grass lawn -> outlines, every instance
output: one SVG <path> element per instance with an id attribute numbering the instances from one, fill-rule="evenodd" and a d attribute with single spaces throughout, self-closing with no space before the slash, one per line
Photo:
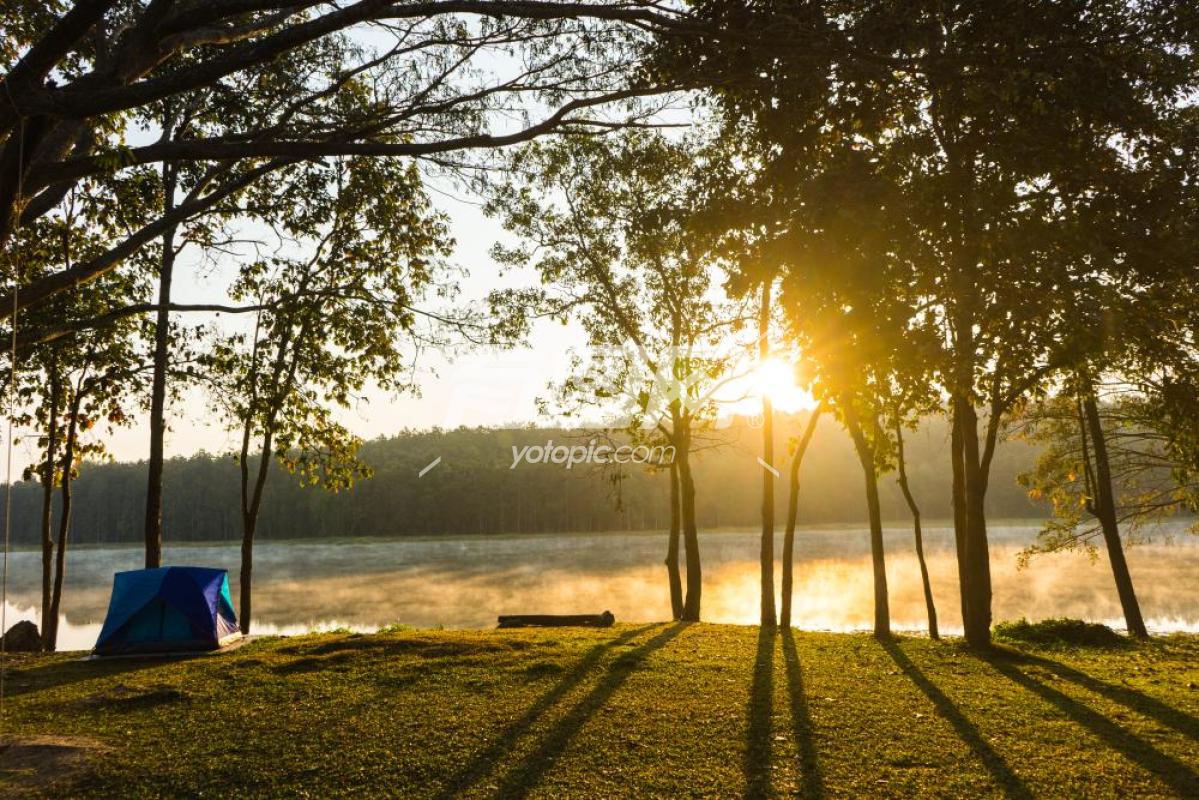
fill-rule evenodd
<path id="1" fill-rule="evenodd" d="M 763 636 L 753 627 L 661 624 L 596 630 L 400 631 L 370 635 L 330 634 L 256 640 L 231 653 L 180 661 L 136 660 L 81 662 L 78 654 L 10 658 L 3 734 L 7 737 L 51 736 L 93 745 L 85 769 L 46 785 L 47 771 L 6 765 L 0 795 L 91 797 L 791 797 L 1199 797 L 1199 637 L 1177 636 L 1119 648 L 1007 647 L 985 660 L 954 644 L 907 638 L 883 645 L 867 635 L 800 633 Z"/>

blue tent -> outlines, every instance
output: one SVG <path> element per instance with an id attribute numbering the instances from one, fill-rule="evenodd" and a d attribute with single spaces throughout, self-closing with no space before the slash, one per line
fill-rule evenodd
<path id="1" fill-rule="evenodd" d="M 166 567 L 116 573 L 108 613 L 94 650 L 99 655 L 206 650 L 216 649 L 240 635 L 231 599 L 226 570 L 195 567 Z"/>

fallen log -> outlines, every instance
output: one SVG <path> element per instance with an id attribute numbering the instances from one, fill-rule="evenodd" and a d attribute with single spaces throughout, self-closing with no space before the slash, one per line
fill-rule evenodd
<path id="1" fill-rule="evenodd" d="M 498 628 L 543 627 L 609 627 L 615 623 L 615 616 L 609 611 L 605 610 L 602 614 L 558 615 L 499 615 L 498 620 Z"/>

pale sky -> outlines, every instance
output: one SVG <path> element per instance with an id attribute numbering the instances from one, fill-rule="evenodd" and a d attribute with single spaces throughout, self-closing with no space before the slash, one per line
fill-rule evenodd
<path id="1" fill-rule="evenodd" d="M 449 359 L 443 354 L 427 351 L 421 355 L 420 397 L 396 396 L 376 390 L 369 392 L 357 406 L 340 414 L 340 421 L 360 437 L 370 439 L 408 429 L 447 428 L 552 422 L 537 417 L 536 398 L 548 395 L 547 384 L 566 376 L 571 348 L 583 348 L 586 338 L 577 323 L 537 322 L 525 347 L 503 352 L 475 350 Z M 488 250 L 508 235 L 498 223 L 482 214 L 478 198 L 447 182 L 433 177 L 428 183 L 434 204 L 449 216 L 456 247 L 452 262 L 469 273 L 460 283 L 459 305 L 476 302 L 493 290 L 508 285 L 530 285 L 536 278 L 531 274 L 502 277 Z M 217 454 L 236 449 L 236 437 L 224 430 L 206 392 L 197 388 L 168 407 L 170 429 L 166 441 L 167 456 L 187 456 L 202 450 Z M 236 256 L 222 255 L 215 265 L 201 265 L 194 248 L 185 251 L 176 266 L 172 300 L 177 303 L 228 302 L 226 290 L 237 268 Z M 143 414 L 131 425 L 104 436 L 111 454 L 118 461 L 135 461 L 147 458 L 149 429 Z M 35 460 L 36 439 L 27 431 L 16 431 L 16 470 Z M 675 122 L 691 119 L 691 112 L 685 104 L 658 112 L 663 121 Z M 480 64 L 501 73 L 507 68 L 496 54 L 484 53 Z M 156 139 L 157 130 L 132 130 L 127 133 L 133 142 Z M 246 325 L 249 314 L 235 319 L 227 314 L 219 323 L 226 328 Z M 791 407 L 809 405 L 805 395 L 792 398 Z M 360 34 L 366 44 L 379 33 L 368 29 Z M 201 322 L 206 315 L 188 314 L 187 322 Z M 746 396 L 745 387 L 733 388 L 735 395 Z M 787 401 L 780 397 L 775 403 L 786 407 Z"/>
<path id="2" fill-rule="evenodd" d="M 568 372 L 570 350 L 584 348 L 586 339 L 579 325 L 538 321 L 525 346 L 510 351 L 476 350 L 450 358 L 428 350 L 421 357 L 420 397 L 398 396 L 373 389 L 357 406 L 340 413 L 340 421 L 364 440 L 394 434 L 404 429 L 448 428 L 553 422 L 538 416 L 536 399 L 548 395 L 547 384 L 562 379 Z M 488 252 L 494 243 L 511 236 L 495 221 L 483 214 L 476 198 L 448 189 L 432 193 L 436 205 L 449 216 L 456 247 L 452 262 L 470 273 L 460 284 L 461 296 L 455 303 L 469 304 L 506 285 L 526 285 L 533 280 L 532 274 L 503 276 Z M 235 436 L 223 429 L 207 395 L 198 388 L 169 408 L 170 428 L 166 442 L 167 456 L 186 456 L 201 451 L 224 453 L 236 448 Z M 726 388 L 724 397 L 741 399 L 726 406 L 733 413 L 754 413 L 763 384 L 770 387 L 779 410 L 791 411 L 812 406 L 811 397 L 792 385 L 787 367 L 774 362 L 751 382 Z M 225 290 L 236 263 L 227 255 L 215 267 L 202 268 L 193 254 L 179 260 L 172 300 L 176 302 L 224 302 Z M 148 428 L 144 416 L 106 438 L 111 453 L 117 461 L 135 461 L 147 458 Z M 28 464 L 34 457 L 32 440 L 24 438 L 17 461 Z"/>
<path id="3" fill-rule="evenodd" d="M 539 321 L 524 346 L 508 351 L 478 349 L 451 357 L 427 349 L 420 358 L 419 396 L 398 396 L 375 389 L 367 393 L 359 404 L 338 414 L 340 421 L 356 434 L 367 440 L 409 429 L 447 428 L 554 422 L 538 416 L 537 399 L 549 395 L 547 384 L 567 376 L 571 350 L 585 348 L 585 336 L 578 324 Z M 503 276 L 489 253 L 493 244 L 511 237 L 497 222 L 483 214 L 476 197 L 443 186 L 431 194 L 436 205 L 449 216 L 456 247 L 451 262 L 468 273 L 460 283 L 461 293 L 455 304 L 465 307 L 503 286 L 530 285 L 536 276 L 529 273 Z M 207 393 L 197 388 L 169 407 L 168 457 L 192 455 L 200 451 L 223 454 L 237 448 L 236 436 L 224 429 Z M 769 391 L 780 411 L 794 411 L 815 405 L 808 394 L 794 386 L 789 366 L 773 360 L 746 380 L 730 383 L 717 394 L 724 414 L 755 414 L 762 391 Z M 201 266 L 194 252 L 186 251 L 177 266 L 172 301 L 182 303 L 227 302 L 225 290 L 237 265 L 235 256 L 222 255 L 216 265 Z M 127 427 L 105 436 L 111 455 L 118 461 L 145 460 L 148 449 L 148 427 L 144 414 Z M 35 438 L 18 434 L 17 470 L 35 459 Z M 224 317 L 223 326 L 246 324 L 247 317 Z M 202 315 L 188 314 L 188 322 L 201 321 Z"/>
<path id="4" fill-rule="evenodd" d="M 536 325 L 527 346 L 510 352 L 474 351 L 451 359 L 427 350 L 422 356 L 421 397 L 397 396 L 374 390 L 355 408 L 345 411 L 340 420 L 356 434 L 368 439 L 410 428 L 447 427 L 525 423 L 536 420 L 536 397 L 546 394 L 546 384 L 565 375 L 570 347 L 581 347 L 585 338 L 577 325 L 543 322 Z M 462 281 L 459 302 L 467 305 L 506 283 L 488 252 L 492 244 L 508 235 L 497 222 L 485 216 L 473 198 L 446 190 L 432 195 L 437 206 L 450 215 L 453 236 L 458 244 L 452 262 L 469 270 L 469 277 Z M 190 455 L 202 450 L 222 452 L 234 449 L 236 440 L 221 428 L 208 408 L 210 401 L 203 391 L 197 390 L 170 408 L 170 430 L 166 443 L 167 456 Z M 215 271 L 201 268 L 194 258 L 180 259 L 172 300 L 182 303 L 224 300 L 228 257 Z M 145 459 L 148 446 L 148 427 L 144 418 L 106 438 L 113 456 L 121 462 Z M 519 276 L 507 279 L 509 284 L 527 279 Z M 188 315 L 189 320 L 199 319 L 198 315 Z"/>
<path id="5" fill-rule="evenodd" d="M 586 336 L 578 325 L 539 321 L 524 346 L 509 351 L 475 350 L 450 358 L 438 352 L 425 351 L 420 358 L 420 396 L 397 396 L 377 390 L 370 391 L 356 407 L 340 412 L 339 420 L 356 434 L 367 440 L 409 429 L 448 428 L 554 422 L 538 416 L 536 399 L 548 395 L 547 384 L 567 376 L 571 348 L 582 350 Z M 451 263 L 469 273 L 460 283 L 461 293 L 455 303 L 466 307 L 499 287 L 531 284 L 536 278 L 531 274 L 503 276 L 489 253 L 493 244 L 511 237 L 497 222 L 483 214 L 477 199 L 446 185 L 431 194 L 436 205 L 449 216 L 456 247 Z M 168 457 L 192 455 L 200 451 L 223 454 L 237 448 L 236 436 L 224 430 L 207 394 L 198 387 L 169 407 Z M 172 300 L 179 303 L 227 302 L 226 289 L 237 267 L 236 256 L 222 255 L 215 265 L 202 265 L 193 250 L 186 250 L 177 265 Z M 722 397 L 739 399 L 725 404 L 726 413 L 756 413 L 761 389 L 768 386 L 779 410 L 792 411 L 813 406 L 810 396 L 793 386 L 787 366 L 772 362 L 752 380 L 727 387 Z M 148 427 L 144 413 L 129 426 L 104 437 L 112 456 L 119 461 L 145 460 L 148 450 Z M 18 471 L 36 459 L 36 437 L 18 429 L 14 468 Z M 248 316 L 232 318 L 227 315 L 220 322 L 227 327 L 246 324 Z M 188 322 L 199 322 L 208 315 L 188 314 Z"/>
<path id="6" fill-rule="evenodd" d="M 585 335 L 577 323 L 536 322 L 526 345 L 509 351 L 475 350 L 450 357 L 427 349 L 420 357 L 419 396 L 398 396 L 377 390 L 369 391 L 356 406 L 339 413 L 339 420 L 354 433 L 367 440 L 409 429 L 451 428 L 554 422 L 538 416 L 536 399 L 550 394 L 546 385 L 567 376 L 571 350 L 584 348 Z M 502 276 L 489 251 L 496 242 L 512 239 L 497 222 L 483 214 L 480 199 L 448 181 L 434 177 L 427 182 L 434 205 L 448 215 L 456 247 L 451 262 L 465 272 L 455 304 L 467 308 L 500 287 L 534 285 L 537 277 L 531 273 Z M 207 392 L 196 388 L 168 406 L 167 456 L 188 456 L 198 452 L 227 453 L 237 448 L 237 437 L 225 430 Z M 176 265 L 172 301 L 178 303 L 229 303 L 226 290 L 238 268 L 237 255 L 221 254 L 214 263 L 202 263 L 194 247 L 185 250 Z M 813 406 L 810 396 L 790 384 L 787 367 L 774 363 L 755 382 L 728 386 L 723 397 L 739 398 L 739 402 L 725 402 L 726 413 L 754 413 L 760 383 L 770 384 L 777 408 L 790 411 Z M 149 433 L 144 412 L 128 426 L 103 435 L 110 454 L 118 461 L 138 461 L 147 458 Z M 15 471 L 36 460 L 36 437 L 26 430 L 16 430 Z M 248 324 L 249 316 L 223 316 L 218 323 L 227 330 Z M 132 141 L 156 138 L 155 130 L 130 131 Z M 687 111 L 665 111 L 663 119 L 687 118 Z M 210 315 L 187 314 L 186 322 L 212 320 Z"/>

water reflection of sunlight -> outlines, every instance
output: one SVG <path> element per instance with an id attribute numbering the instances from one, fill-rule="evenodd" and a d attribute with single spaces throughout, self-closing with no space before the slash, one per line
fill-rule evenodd
<path id="1" fill-rule="evenodd" d="M 491 627 L 500 613 L 613 611 L 621 622 L 661 621 L 670 615 L 661 556 L 666 543 L 662 534 L 603 534 L 591 536 L 470 537 L 264 544 L 257 557 L 255 633 L 270 634 L 342 627 L 365 631 L 396 622 L 416 626 Z M 1036 529 L 1030 525 L 995 529 L 992 551 L 995 620 L 1068 616 L 1122 626 L 1120 609 L 1106 560 L 1068 553 L 1036 558 L 1027 570 L 1016 570 L 1016 554 Z M 793 619 L 798 628 L 836 631 L 869 630 L 872 625 L 872 577 L 865 532 L 844 528 L 801 531 L 798 538 Z M 1149 627 L 1156 631 L 1199 631 L 1199 541 L 1183 536 L 1175 545 L 1149 544 L 1129 549 L 1130 565 Z M 704 619 L 715 622 L 754 624 L 758 614 L 757 536 L 742 532 L 714 532 L 701 535 L 704 558 Z M 62 648 L 85 649 L 93 645 L 107 605 L 112 571 L 133 566 L 140 554 L 133 547 L 76 551 L 68 578 Z M 922 630 L 925 624 L 924 600 L 908 530 L 896 526 L 886 533 L 891 615 L 895 630 Z M 929 567 L 943 632 L 961 632 L 951 530 L 931 525 L 927 533 Z M 7 619 L 38 619 L 37 553 L 16 553 Z M 171 563 L 206 563 L 236 569 L 237 549 L 231 546 L 169 548 Z"/>
<path id="2" fill-rule="evenodd" d="M 256 621 L 252 632 L 256 635 L 298 635 L 303 633 L 344 629 L 365 632 L 375 631 L 380 625 L 366 625 L 347 623 L 335 620 L 327 620 L 281 625 Z M 101 622 L 73 623 L 64 615 L 60 622 L 58 637 L 58 650 L 64 651 L 90 650 L 95 644 L 102 626 Z M 7 619 L 26 619 L 32 621 L 40 627 L 40 610 L 32 607 L 24 607 L 7 603 Z"/>

